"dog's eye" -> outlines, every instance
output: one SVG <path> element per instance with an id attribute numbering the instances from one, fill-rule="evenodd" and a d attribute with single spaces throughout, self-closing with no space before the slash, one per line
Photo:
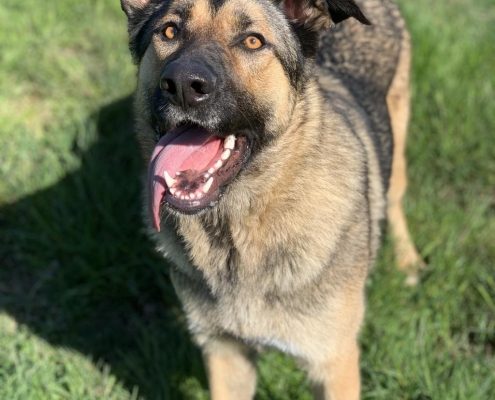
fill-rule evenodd
<path id="1" fill-rule="evenodd" d="M 165 38 L 169 40 L 171 40 L 175 39 L 178 33 L 178 29 L 176 25 L 172 24 L 168 24 L 162 31 L 162 33 Z"/>
<path id="2" fill-rule="evenodd" d="M 243 40 L 243 45 L 247 48 L 251 50 L 256 50 L 261 48 L 264 44 L 263 39 L 257 36 L 251 35 L 249 36 Z"/>

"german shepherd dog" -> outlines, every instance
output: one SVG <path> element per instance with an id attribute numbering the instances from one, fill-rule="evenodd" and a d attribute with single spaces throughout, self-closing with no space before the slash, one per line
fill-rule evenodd
<path id="1" fill-rule="evenodd" d="M 213 400 L 242 400 L 254 397 L 256 380 L 253 354 L 269 346 L 294 356 L 308 372 L 318 398 L 337 400 L 359 399 L 360 391 L 358 335 L 364 312 L 364 283 L 378 251 L 382 222 L 388 214 L 400 266 L 414 282 L 421 260 L 409 237 L 401 202 L 406 186 L 404 150 L 409 110 L 410 39 L 396 5 L 386 0 L 120 0 L 129 22 L 130 50 L 139 67 L 135 106 L 138 136 L 146 163 L 145 204 L 146 221 L 159 251 L 172 262 L 171 279 L 184 308 L 192 336 L 203 352 Z"/>

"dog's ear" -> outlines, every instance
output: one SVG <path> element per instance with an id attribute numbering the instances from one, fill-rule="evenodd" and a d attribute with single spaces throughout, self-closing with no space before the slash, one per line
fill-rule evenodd
<path id="1" fill-rule="evenodd" d="M 162 6 L 165 2 L 164 0 L 121 0 L 121 6 L 128 18 L 129 47 L 135 62 L 138 62 L 145 52 L 149 39 L 144 28 L 151 17 L 156 10 L 156 7 Z"/>
<path id="2" fill-rule="evenodd" d="M 309 27 L 314 30 L 318 30 L 327 28 L 348 18 L 353 17 L 364 24 L 370 25 L 371 23 L 362 12 L 354 0 L 281 0 L 280 4 L 288 19 L 295 23 Z"/>
<path id="3" fill-rule="evenodd" d="M 371 23 L 363 13 L 357 4 L 352 0 L 327 0 L 328 8 L 332 22 L 336 24 L 348 18 L 352 17 L 354 18 L 363 24 L 367 25 L 371 25 Z"/>
<path id="4" fill-rule="evenodd" d="M 151 0 L 121 0 L 121 5 L 122 9 L 130 20 L 138 14 L 148 5 L 153 1 Z"/>

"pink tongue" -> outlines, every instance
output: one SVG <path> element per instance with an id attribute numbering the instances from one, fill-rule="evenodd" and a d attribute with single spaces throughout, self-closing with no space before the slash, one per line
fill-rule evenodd
<path id="1" fill-rule="evenodd" d="M 222 146 L 222 140 L 204 129 L 198 128 L 191 128 L 185 131 L 181 130 L 174 130 L 165 135 L 159 142 L 155 148 L 149 167 L 149 187 L 150 211 L 152 215 L 155 229 L 160 232 L 160 221 L 159 212 L 160 204 L 167 188 L 164 177 L 164 172 L 167 171 L 171 177 L 175 178 L 177 172 L 181 171 L 194 170 L 199 172 L 206 171 L 207 167 L 214 161 Z"/>
<path id="2" fill-rule="evenodd" d="M 193 170 L 201 171 L 206 169 L 216 155 L 222 144 L 222 140 L 206 131 L 198 128 L 194 128 L 180 135 L 175 139 L 168 143 L 157 158 L 157 167 L 164 170 L 158 172 L 162 173 L 165 169 L 169 172 L 170 176 L 175 177 L 176 172 L 182 171 Z"/>

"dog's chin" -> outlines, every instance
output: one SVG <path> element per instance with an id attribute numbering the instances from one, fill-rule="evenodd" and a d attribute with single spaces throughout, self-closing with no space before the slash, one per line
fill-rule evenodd
<path id="1" fill-rule="evenodd" d="M 212 131 L 202 126 L 189 123 L 181 123 L 176 127 L 165 132 L 158 141 L 150 161 L 149 168 L 148 186 L 150 203 L 149 205 L 154 227 L 160 231 L 160 213 L 164 207 L 176 213 L 188 215 L 196 214 L 216 206 L 226 189 L 234 180 L 246 165 L 250 158 L 252 149 L 251 142 L 247 135 L 241 132 L 229 133 Z"/>

